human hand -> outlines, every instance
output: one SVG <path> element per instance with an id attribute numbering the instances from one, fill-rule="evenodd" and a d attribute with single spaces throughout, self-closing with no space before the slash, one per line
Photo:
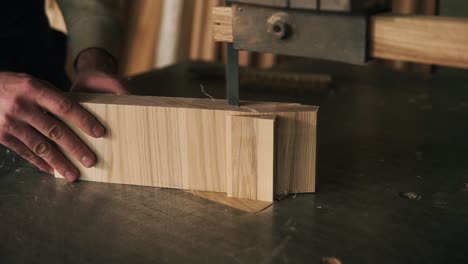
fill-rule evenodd
<path id="1" fill-rule="evenodd" d="M 52 174 L 54 169 L 72 183 L 80 176 L 78 170 L 56 145 L 59 146 L 72 157 L 80 162 L 86 167 L 93 167 L 96 162 L 96 156 L 66 124 L 55 117 L 59 117 L 68 121 L 89 135 L 98 138 L 104 136 L 105 128 L 98 122 L 96 118 L 75 102 L 46 82 L 34 78 L 28 75 L 8 72 L 0 72 L 0 143 L 11 149 L 43 171 Z"/>
<path id="2" fill-rule="evenodd" d="M 71 92 L 97 93 L 108 93 L 121 95 L 125 94 L 129 94 L 129 92 L 119 79 L 114 75 L 103 72 L 97 71 L 86 71 L 78 74 L 71 88 Z"/>

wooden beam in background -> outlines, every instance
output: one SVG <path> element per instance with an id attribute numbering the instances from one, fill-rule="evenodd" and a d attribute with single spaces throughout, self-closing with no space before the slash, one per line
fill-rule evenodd
<path id="1" fill-rule="evenodd" d="M 132 1 L 124 1 L 125 8 L 125 12 L 123 21 L 125 22 L 125 41 L 123 49 L 121 69 L 122 73 L 127 76 L 136 74 L 153 69 L 155 53 L 159 35 L 163 0 L 136 0 Z"/>
<path id="2" fill-rule="evenodd" d="M 392 14 L 399 15 L 430 15 L 432 16 L 437 15 L 438 9 L 438 0 L 392 0 Z M 434 68 L 432 65 L 424 64 L 417 64 L 400 61 L 393 60 L 385 62 L 393 67 L 395 70 L 402 71 L 415 71 L 423 75 L 428 76 L 433 72 Z"/>
<path id="3" fill-rule="evenodd" d="M 195 2 L 191 1 L 177 0 L 164 0 L 162 13 L 161 16 L 160 37 L 156 48 L 156 53 L 154 59 L 154 67 L 164 67 L 183 61 L 190 59 L 190 47 L 192 36 L 192 21 L 194 13 Z"/>
<path id="4" fill-rule="evenodd" d="M 370 49 L 370 57 L 375 58 L 397 60 L 464 68 L 468 68 L 468 27 L 468 19 L 432 16 L 377 15 L 371 18 Z M 229 42 L 233 42 L 232 23 L 232 12 L 230 7 L 217 7 L 213 9 L 214 37 L 215 41 Z"/>
<path id="5" fill-rule="evenodd" d="M 425 16 L 377 16 L 372 18 L 371 40 L 371 55 L 375 58 L 391 59 L 405 61 L 456 67 L 464 68 L 468 68 L 468 31 L 468 20 L 456 18 Z"/>
<path id="6" fill-rule="evenodd" d="M 242 102 L 242 107 L 229 106 L 225 100 L 108 95 L 104 94 L 89 94 L 80 96 L 76 99 L 106 126 L 107 134 L 105 138 L 95 139 L 74 128 L 75 132 L 94 150 L 99 160 L 95 167 L 87 169 L 75 161 L 75 165 L 81 170 L 81 180 L 184 189 L 228 193 L 226 169 L 229 163 L 233 171 L 230 175 L 240 175 L 239 166 L 254 165 L 236 161 L 235 159 L 227 160 L 228 144 L 242 156 L 251 155 L 253 149 L 258 153 L 263 150 L 261 158 L 257 156 L 259 172 L 253 176 L 257 177 L 257 199 L 271 200 L 269 192 L 277 194 L 315 192 L 316 124 L 317 107 L 286 103 Z M 243 132 L 245 127 L 236 124 L 227 129 L 227 120 L 233 115 L 256 115 L 277 116 L 275 131 L 277 136 L 274 145 L 275 152 L 271 154 L 271 120 L 259 118 L 248 120 L 256 120 L 252 125 L 261 130 L 251 131 L 253 138 L 262 143 L 253 148 L 241 140 L 233 140 L 229 135 L 236 135 Z M 267 155 L 275 155 L 277 161 L 274 166 L 276 172 L 276 191 L 273 190 L 273 176 L 269 169 L 273 158 L 263 158 Z M 268 120 L 265 125 L 261 120 Z"/>
<path id="7" fill-rule="evenodd" d="M 191 28 L 192 26 L 190 49 L 190 59 L 195 60 L 214 61 L 217 57 L 219 50 L 218 46 L 221 44 L 213 41 L 212 32 L 212 17 L 211 8 L 219 5 L 223 1 L 217 0 L 193 0 L 194 4 L 192 23 Z"/>

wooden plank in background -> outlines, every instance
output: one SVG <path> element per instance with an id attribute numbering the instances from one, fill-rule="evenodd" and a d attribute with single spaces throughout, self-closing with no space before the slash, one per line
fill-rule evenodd
<path id="1" fill-rule="evenodd" d="M 207 2 L 203 0 L 194 0 L 194 8 L 193 12 L 194 12 L 192 24 L 191 40 L 190 55 L 190 60 L 196 60 L 201 57 L 201 53 L 203 41 L 202 40 L 202 35 L 204 23 L 203 18 L 205 16 L 207 7 L 206 4 Z"/>
<path id="2" fill-rule="evenodd" d="M 163 1 L 161 0 L 136 0 L 132 1 L 124 1 L 125 7 L 125 25 L 126 30 L 125 41 L 123 49 L 121 68 L 122 73 L 127 76 L 150 70 L 153 68 L 154 57 L 156 56 L 155 52 L 158 41 Z"/>
<path id="3" fill-rule="evenodd" d="M 468 29 L 468 20 L 461 18 L 440 17 L 432 16 L 377 15 L 371 18 L 370 49 L 370 57 L 375 58 L 388 59 L 439 65 L 464 68 L 468 68 Z M 230 7 L 218 7 L 213 9 L 214 37 L 216 41 L 233 42 L 232 29 L 232 12 Z"/>
<path id="4" fill-rule="evenodd" d="M 223 1 L 219 0 L 194 0 L 194 5 L 191 37 L 190 50 L 190 59 L 192 60 L 215 61 L 218 57 L 220 50 L 220 43 L 214 42 L 212 35 L 212 17 L 211 8 L 219 5 Z"/>
<path id="5" fill-rule="evenodd" d="M 241 50 L 238 54 L 239 60 L 239 65 L 242 66 L 247 66 L 251 65 L 252 61 L 252 57 L 253 57 L 251 52 Z"/>
<path id="6" fill-rule="evenodd" d="M 405 61 L 457 67 L 464 68 L 468 68 L 468 31 L 468 20 L 457 18 L 426 16 L 374 16 L 371 21 L 373 26 L 371 29 L 371 56 L 375 58 L 391 59 Z"/>
<path id="7" fill-rule="evenodd" d="M 259 59 L 258 64 L 259 68 L 266 69 L 270 68 L 274 66 L 276 61 L 276 55 L 272 53 L 262 53 L 260 54 L 259 55 Z"/>
<path id="8" fill-rule="evenodd" d="M 273 115 L 278 116 L 275 143 L 278 158 L 275 166 L 278 184 L 277 193 L 315 192 L 315 147 L 317 107 L 286 103 L 243 102 L 241 107 L 229 106 L 225 100 L 131 96 L 120 96 L 105 94 L 89 94 L 80 96 L 76 99 L 106 126 L 108 135 L 100 139 L 91 138 L 79 130 L 73 129 L 95 151 L 99 160 L 95 167 L 87 169 L 75 162 L 81 172 L 83 180 L 207 191 L 226 193 L 227 140 L 226 121 L 230 115 Z"/>
<path id="9" fill-rule="evenodd" d="M 421 14 L 430 15 L 437 15 L 438 5 L 437 0 L 393 0 L 392 3 L 392 14 L 411 15 Z M 434 68 L 430 65 L 422 64 L 413 64 L 401 61 L 390 61 L 386 63 L 389 63 L 395 70 L 402 71 L 415 71 L 427 76 L 431 74 Z"/>
<path id="10" fill-rule="evenodd" d="M 50 26 L 54 29 L 64 33 L 66 34 L 67 30 L 65 22 L 61 11 L 56 1 L 57 0 L 46 0 L 45 3 L 45 8 L 46 14 L 48 18 Z"/>
<path id="11" fill-rule="evenodd" d="M 216 6 L 225 1 L 215 0 L 211 0 L 207 1 L 205 0 L 201 0 L 206 3 L 206 7 L 204 10 L 202 36 L 202 42 L 201 47 L 202 47 L 200 59 L 206 61 L 214 61 L 217 57 L 219 49 L 219 43 L 213 42 L 212 32 L 213 34 L 212 25 L 212 17 L 211 8 Z"/>
<path id="12" fill-rule="evenodd" d="M 227 154 L 227 163 L 226 167 L 227 185 L 227 197 L 233 197 L 266 201 L 273 201 L 274 196 L 273 191 L 275 163 L 274 146 L 275 116 L 259 116 L 255 115 L 245 116 L 232 115 L 226 119 L 227 144 L 226 142 Z"/>
<path id="13" fill-rule="evenodd" d="M 193 11 L 195 6 L 193 1 L 175 0 L 165 0 L 164 2 L 161 20 L 161 26 L 160 33 L 162 37 L 159 39 L 154 60 L 154 67 L 165 67 L 180 62 L 188 60 L 190 57 L 190 45 L 192 36 L 191 32 L 192 28 Z"/>

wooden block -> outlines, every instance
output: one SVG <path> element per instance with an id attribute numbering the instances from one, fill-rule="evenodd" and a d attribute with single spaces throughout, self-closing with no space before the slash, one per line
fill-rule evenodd
<path id="1" fill-rule="evenodd" d="M 310 134 L 316 134 L 317 115 L 312 115 L 307 111 L 290 111 L 292 112 L 278 114 L 278 118 L 276 126 L 276 143 L 275 145 L 277 153 L 275 195 L 284 195 L 290 193 L 302 193 L 315 192 L 315 177 L 305 177 L 305 175 L 315 174 L 316 164 L 316 137 L 311 137 Z"/>
<path id="2" fill-rule="evenodd" d="M 213 33 L 213 37 L 215 41 L 228 42 L 233 42 L 232 19 L 232 7 L 214 7 L 212 10 Z"/>
<path id="3" fill-rule="evenodd" d="M 233 115 L 228 117 L 226 121 L 227 131 L 227 164 L 226 168 L 227 182 L 227 197 L 233 197 L 266 201 L 273 201 L 274 195 L 274 189 L 275 153 L 274 148 L 275 116 L 259 116 L 255 115 L 245 116 L 237 116 Z"/>
<path id="4" fill-rule="evenodd" d="M 201 197 L 205 199 L 229 206 L 240 210 L 252 213 L 256 213 L 262 211 L 271 206 L 273 202 L 260 201 L 256 200 L 236 198 L 234 197 L 229 197 L 224 193 L 215 192 L 195 191 L 186 191 L 194 195 Z"/>
<path id="5" fill-rule="evenodd" d="M 464 68 L 468 68 L 468 30 L 468 19 L 432 16 L 382 15 L 371 16 L 370 23 L 370 57 L 374 58 L 387 59 Z M 216 41 L 229 42 L 233 42 L 232 27 L 232 9 L 229 7 L 218 7 L 213 9 L 213 36 Z"/>
<path id="6" fill-rule="evenodd" d="M 250 102 L 243 102 L 241 107 L 229 106 L 225 100 L 133 96 L 129 95 L 123 96 L 92 94 L 77 95 L 77 100 L 106 126 L 108 132 L 104 138 L 95 139 L 72 127 L 76 132 L 97 154 L 98 162 L 95 167 L 87 169 L 74 161 L 81 173 L 82 180 L 195 190 L 227 193 L 226 170 L 227 162 L 227 140 L 229 132 L 236 131 L 227 128 L 227 119 L 234 115 L 277 116 L 276 138 L 274 145 L 278 151 L 276 155 L 281 162 L 276 162 L 274 169 L 279 172 L 276 179 L 280 193 L 313 192 L 315 188 L 315 147 L 317 107 L 286 103 Z M 257 190 L 261 197 L 269 196 L 268 190 Z M 272 120 L 257 117 L 251 119 L 261 123 Z M 238 151 L 250 151 L 248 147 Z M 266 184 L 260 186 L 271 186 L 270 182 Z M 259 135 L 267 134 L 262 130 Z M 260 145 L 261 149 L 269 148 Z M 269 133 L 274 133 L 270 128 Z"/>

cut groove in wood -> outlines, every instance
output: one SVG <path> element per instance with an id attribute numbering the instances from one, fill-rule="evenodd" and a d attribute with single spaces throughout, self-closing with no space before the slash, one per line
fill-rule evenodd
<path id="1" fill-rule="evenodd" d="M 227 119 L 233 115 L 258 116 L 254 120 L 270 120 L 265 116 L 276 116 L 276 138 L 274 142 L 274 153 L 268 153 L 279 158 L 273 168 L 278 172 L 275 179 L 262 180 L 261 186 L 269 190 L 257 189 L 261 197 L 268 196 L 267 200 L 271 200 L 269 192 L 273 192 L 271 181 L 276 180 L 275 193 L 315 192 L 315 147 L 317 107 L 288 103 L 242 102 L 243 107 L 229 106 L 225 100 L 133 96 L 129 95 L 122 96 L 93 94 L 77 95 L 77 100 L 106 126 L 107 132 L 105 138 L 97 139 L 88 136 L 81 131 L 73 127 L 74 131 L 88 144 L 98 157 L 98 162 L 95 167 L 87 169 L 77 162 L 72 160 L 81 172 L 81 180 L 172 188 L 227 193 L 226 171 L 227 163 L 227 140 L 229 132 L 236 132 L 236 128 L 227 130 Z M 248 147 L 238 151 L 249 151 Z M 273 131 L 268 127 L 270 135 Z"/>
<path id="2" fill-rule="evenodd" d="M 370 50 L 369 55 L 373 58 L 388 59 L 404 61 L 448 66 L 464 68 L 468 68 L 468 30 L 468 20 L 461 18 L 415 15 L 384 15 L 371 16 L 370 23 L 371 30 L 369 38 Z M 233 42 L 232 17 L 232 11 L 231 7 L 217 7 L 212 9 L 213 15 L 214 30 L 213 35 L 215 41 L 228 42 Z"/>

